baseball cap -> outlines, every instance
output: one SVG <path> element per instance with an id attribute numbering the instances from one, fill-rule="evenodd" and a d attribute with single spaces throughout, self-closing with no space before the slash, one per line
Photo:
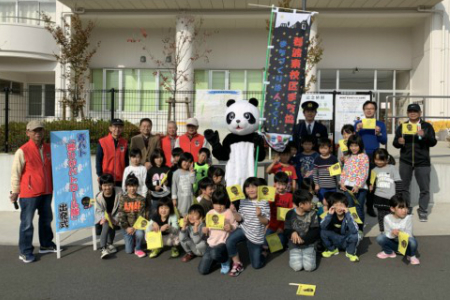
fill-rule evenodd
<path id="1" fill-rule="evenodd" d="M 33 120 L 29 122 L 28 123 L 26 127 L 26 130 L 31 131 L 32 131 L 38 128 L 44 128 L 44 126 L 43 122 L 37 120 Z"/>
<path id="2" fill-rule="evenodd" d="M 190 125 L 198 127 L 199 125 L 198 120 L 195 118 L 189 118 L 188 120 L 187 118 L 186 125 Z"/>
<path id="3" fill-rule="evenodd" d="M 419 112 L 421 111 L 421 109 L 420 105 L 413 103 L 414 104 L 409 104 L 407 108 L 407 110 L 408 112 L 412 111 Z"/>
<path id="4" fill-rule="evenodd" d="M 110 123 L 110 125 L 123 126 L 124 126 L 124 122 L 120 119 L 112 119 Z"/>

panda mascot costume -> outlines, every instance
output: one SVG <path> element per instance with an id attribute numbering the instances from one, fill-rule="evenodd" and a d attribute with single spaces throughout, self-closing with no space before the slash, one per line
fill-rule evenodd
<path id="1" fill-rule="evenodd" d="M 259 145 L 258 161 L 263 161 L 265 157 L 264 141 L 262 137 L 256 132 L 259 127 L 259 118 L 258 99 L 252 98 L 248 101 L 242 100 L 236 101 L 232 99 L 227 101 L 226 118 L 227 127 L 230 132 L 225 138 L 221 144 L 218 132 L 208 129 L 203 134 L 212 147 L 212 153 L 215 158 L 221 161 L 227 161 L 226 167 L 225 178 L 227 186 L 238 184 L 242 185 L 247 178 L 255 175 L 254 172 L 257 148 Z"/>

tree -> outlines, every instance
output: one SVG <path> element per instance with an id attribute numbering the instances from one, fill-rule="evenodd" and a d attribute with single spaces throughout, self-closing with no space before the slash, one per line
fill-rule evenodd
<path id="1" fill-rule="evenodd" d="M 63 19 L 63 25 L 59 26 L 52 22 L 51 17 L 43 13 L 42 18 L 45 23 L 45 28 L 52 36 L 57 44 L 60 48 L 60 53 L 54 55 L 57 62 L 64 66 L 63 78 L 68 81 L 67 93 L 65 93 L 61 101 L 63 106 L 63 119 L 66 119 L 66 107 L 69 107 L 71 112 L 71 119 L 74 120 L 81 112 L 81 117 L 84 118 L 84 113 L 83 109 L 86 103 L 84 98 L 86 94 L 85 87 L 85 82 L 90 79 L 90 74 L 88 74 L 90 61 L 97 51 L 100 45 L 100 41 L 91 48 L 90 38 L 95 26 L 90 19 L 84 28 L 79 14 L 72 14 L 70 17 L 70 23 Z"/>

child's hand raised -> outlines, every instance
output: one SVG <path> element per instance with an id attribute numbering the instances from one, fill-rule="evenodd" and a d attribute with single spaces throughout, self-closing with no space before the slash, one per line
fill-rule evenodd
<path id="1" fill-rule="evenodd" d="M 262 212 L 261 213 L 261 208 L 260 207 L 256 207 L 256 216 L 259 217 L 261 216 Z"/>
<path id="2" fill-rule="evenodd" d="M 335 207 L 333 206 L 331 206 L 328 211 L 329 214 L 334 214 L 335 212 Z"/>
<path id="3" fill-rule="evenodd" d="M 190 168 L 189 169 L 191 173 L 194 173 L 195 172 L 194 167 L 194 162 L 193 161 L 190 165 Z"/>

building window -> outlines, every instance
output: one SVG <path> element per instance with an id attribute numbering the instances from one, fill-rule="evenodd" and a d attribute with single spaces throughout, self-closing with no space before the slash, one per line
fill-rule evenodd
<path id="1" fill-rule="evenodd" d="M 55 85 L 37 85 L 33 84 L 28 86 L 28 116 L 42 116 L 44 117 L 55 116 Z"/>
<path id="2" fill-rule="evenodd" d="M 363 70 L 355 68 L 350 70 L 339 70 L 339 89 L 345 89 L 366 90 L 373 90 L 374 88 L 375 74 L 374 70 Z"/>
<path id="3" fill-rule="evenodd" d="M 10 89 L 10 93 L 17 95 L 22 95 L 23 91 L 23 83 L 0 79 L 0 93 L 1 93 L 6 89 L 4 88 L 8 88 Z"/>
<path id="4" fill-rule="evenodd" d="M 5 0 L 7 1 L 2 0 L 0 3 L 0 22 L 17 23 L 27 24 L 34 25 L 43 25 L 45 24 L 41 21 L 42 17 L 42 12 L 50 16 L 52 21 L 55 21 L 56 13 L 56 0 L 43 0 L 39 1 L 17 0 Z"/>

